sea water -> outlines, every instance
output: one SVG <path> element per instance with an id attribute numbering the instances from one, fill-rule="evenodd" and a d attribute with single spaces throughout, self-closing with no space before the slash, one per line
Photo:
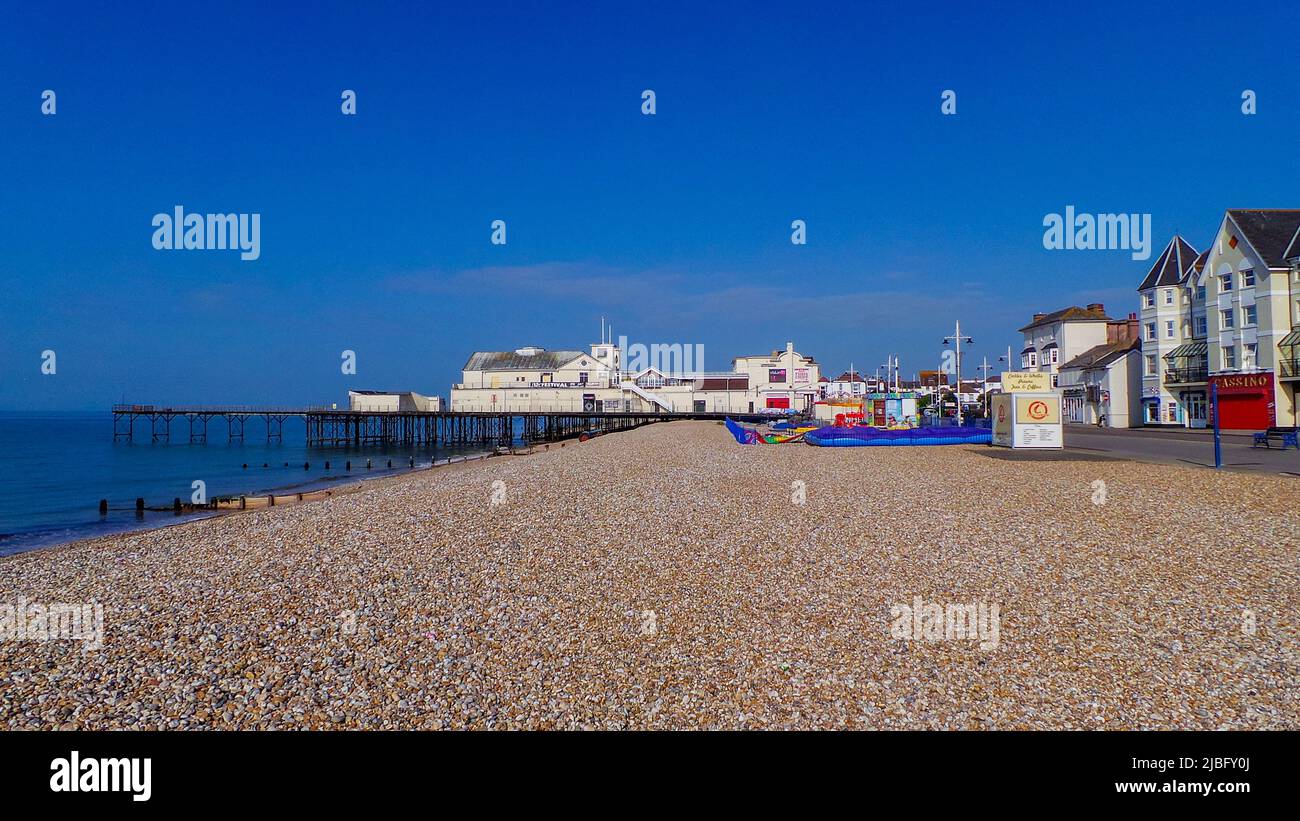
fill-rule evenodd
<path id="1" fill-rule="evenodd" d="M 136 422 L 134 443 L 114 442 L 112 413 L 44 413 L 0 412 L 0 555 L 105 534 L 167 525 L 186 518 L 170 512 L 147 511 L 141 519 L 134 511 L 135 499 L 144 498 L 147 507 L 170 507 L 175 499 L 190 503 L 196 479 L 203 482 L 207 498 L 232 495 L 264 495 L 272 489 L 303 490 L 398 473 L 408 468 L 411 457 L 419 468 L 452 456 L 483 451 L 483 447 L 443 448 L 398 446 L 355 448 L 306 446 L 304 420 L 290 417 L 283 422 L 283 443 L 266 443 L 263 420 L 253 416 L 245 422 L 245 443 L 228 443 L 224 422 L 216 417 L 208 423 L 208 444 L 188 444 L 189 426 L 183 417 L 172 420 L 173 443 L 151 443 L 148 423 Z M 111 511 L 105 516 L 98 514 L 99 499 L 107 499 Z M 349 459 L 353 470 L 344 470 Z"/>

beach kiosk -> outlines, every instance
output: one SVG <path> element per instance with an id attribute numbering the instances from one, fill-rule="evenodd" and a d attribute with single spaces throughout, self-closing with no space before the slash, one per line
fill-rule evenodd
<path id="1" fill-rule="evenodd" d="M 1045 373 L 1027 372 L 1008 372 L 1003 374 L 1004 392 L 991 397 L 991 410 L 993 417 L 992 444 L 1012 448 L 1061 449 L 1063 444 L 1060 396 L 1050 389 L 1050 375 Z"/>

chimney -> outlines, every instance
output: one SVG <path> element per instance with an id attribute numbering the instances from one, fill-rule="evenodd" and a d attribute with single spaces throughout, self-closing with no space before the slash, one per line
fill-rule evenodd
<path id="1" fill-rule="evenodd" d="M 1032 321 L 1037 322 L 1042 320 L 1047 315 L 1044 313 L 1034 313 Z"/>
<path id="2" fill-rule="evenodd" d="M 1087 310 L 1092 313 L 1102 316 L 1105 314 L 1104 308 L 1104 304 L 1100 303 L 1089 303 L 1087 306 Z"/>
<path id="3" fill-rule="evenodd" d="M 1112 320 L 1107 323 L 1107 343 L 1111 344 L 1129 341 L 1138 339 L 1139 331 L 1139 323 L 1136 313 L 1130 312 L 1126 320 Z"/>

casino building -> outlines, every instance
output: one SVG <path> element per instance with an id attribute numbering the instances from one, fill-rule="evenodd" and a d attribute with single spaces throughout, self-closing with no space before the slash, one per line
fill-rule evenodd
<path id="1" fill-rule="evenodd" d="M 1220 428 L 1259 431 L 1272 426 L 1295 426 L 1300 423 L 1297 413 L 1296 387 L 1300 380 L 1300 256 L 1300 209 L 1234 209 L 1226 211 L 1195 281 L 1206 293 L 1208 391 L 1217 387 Z"/>

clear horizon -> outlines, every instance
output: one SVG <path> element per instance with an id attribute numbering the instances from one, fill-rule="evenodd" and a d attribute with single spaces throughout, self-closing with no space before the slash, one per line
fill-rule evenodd
<path id="1" fill-rule="evenodd" d="M 14 8 L 2 37 L 0 115 L 7 151 L 1 152 L 0 409 L 102 411 L 115 402 L 318 404 L 345 401 L 348 388 L 412 390 L 446 397 L 473 350 L 584 348 L 599 338 L 601 317 L 633 342 L 704 345 L 707 370 L 727 370 L 733 357 L 781 348 L 790 340 L 833 376 L 850 368 L 869 375 L 896 353 L 904 377 L 936 367 L 955 320 L 969 336 L 962 376 L 1006 353 L 1032 314 L 1100 301 L 1116 319 L 1138 310 L 1137 285 L 1175 231 L 1202 250 L 1228 207 L 1299 207 L 1300 74 L 1281 71 L 1270 49 L 1219 49 L 1215 7 L 1201 3 L 1144 8 L 1108 3 L 1077 11 L 1026 6 L 993 14 L 975 9 L 908 11 L 877 3 L 791 14 L 779 4 L 659 4 L 636 11 L 561 2 L 468 10 L 322 9 L 312 15 L 236 3 L 221 27 L 159 29 L 158 9 Z M 1044 219 L 1071 208 L 1081 213 L 1150 215 L 1149 251 L 1045 249 Z M 155 250 L 155 215 L 184 213 L 260 215 L 256 259 L 235 250 Z M 1281 8 L 1242 10 L 1252 32 L 1290 31 L 1295 15 Z M 357 352 L 357 375 L 340 372 L 342 351 Z M 807 244 L 791 244 L 792 220 L 806 221 Z M 343 90 L 356 91 L 356 115 L 341 113 Z M 492 244 L 493 220 L 506 221 L 507 244 Z M 44 350 L 57 354 L 56 374 L 41 373 Z M 57 93 L 55 114 L 42 114 L 44 89 Z M 655 91 L 655 115 L 642 114 L 643 90 Z M 956 92 L 956 115 L 940 112 L 947 89 Z M 1243 91 L 1254 92 L 1258 112 L 1242 114 Z"/>

